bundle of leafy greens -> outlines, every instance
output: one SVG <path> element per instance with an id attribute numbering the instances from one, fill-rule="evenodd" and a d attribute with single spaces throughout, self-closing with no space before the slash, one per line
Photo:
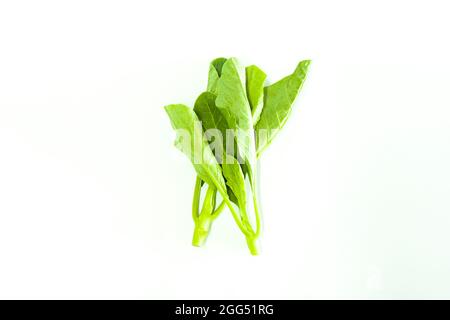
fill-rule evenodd
<path id="1" fill-rule="evenodd" d="M 254 65 L 243 68 L 235 58 L 217 58 L 210 63 L 207 90 L 200 94 L 192 108 L 182 104 L 173 104 L 165 107 L 173 128 L 178 132 L 175 144 L 191 161 L 197 174 L 192 205 L 192 215 L 195 225 L 192 245 L 202 246 L 208 236 L 213 222 L 227 206 L 240 230 L 245 236 L 249 250 L 254 255 L 258 254 L 257 240 L 261 232 L 261 221 L 257 193 L 257 160 L 273 140 L 278 132 L 284 125 L 291 112 L 292 106 L 305 80 L 310 60 L 300 61 L 293 73 L 273 84 L 266 86 L 266 75 L 261 69 Z M 254 215 L 248 214 L 250 205 Z M 200 208 L 200 198 L 203 203 Z"/>

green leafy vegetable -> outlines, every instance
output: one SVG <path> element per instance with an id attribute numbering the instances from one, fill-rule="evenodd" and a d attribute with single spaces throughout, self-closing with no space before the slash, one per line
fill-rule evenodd
<path id="1" fill-rule="evenodd" d="M 258 254 L 258 240 L 261 229 L 261 221 L 256 191 L 256 160 L 273 140 L 288 118 L 295 100 L 305 80 L 310 60 L 301 61 L 292 74 L 265 88 L 266 75 L 261 69 L 253 65 L 246 68 L 242 67 L 235 58 L 217 58 L 210 63 L 207 90 L 198 96 L 193 109 L 181 104 L 167 105 L 165 109 L 177 134 L 175 144 L 191 161 L 197 174 L 192 205 L 192 215 L 195 225 L 192 243 L 196 246 L 202 246 L 209 234 L 214 220 L 218 217 L 225 207 L 229 209 L 238 227 L 245 236 L 248 248 L 253 255 Z M 248 202 L 250 195 L 253 202 L 254 219 L 249 219 Z M 247 177 L 250 188 L 245 187 Z M 217 199 L 219 197 L 223 198 L 219 205 Z M 202 189 L 207 189 L 202 198 Z M 200 198 L 204 199 L 200 208 Z M 255 227 L 251 221 L 255 221 Z"/>

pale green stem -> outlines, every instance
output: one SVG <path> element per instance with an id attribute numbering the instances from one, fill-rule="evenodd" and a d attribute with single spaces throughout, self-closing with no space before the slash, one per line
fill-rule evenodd
<path id="1" fill-rule="evenodd" d="M 256 221 L 256 228 L 255 237 L 259 237 L 261 229 L 261 217 L 259 211 L 259 209 L 257 197 L 255 190 L 253 190 L 253 203 Z"/>
<path id="2" fill-rule="evenodd" d="M 222 191 L 221 194 L 230 210 L 235 221 L 242 233 L 243 232 L 246 236 L 250 236 L 253 234 L 245 228 L 247 227 L 243 225 L 241 220 L 235 210 L 231 202 L 226 194 L 222 194 Z"/>
<path id="3" fill-rule="evenodd" d="M 224 200 L 222 200 L 222 201 L 215 211 L 212 214 L 215 220 L 218 217 L 225 207 L 226 204 Z"/>
<path id="4" fill-rule="evenodd" d="M 201 179 L 197 176 L 195 185 L 193 198 L 192 209 L 192 216 L 195 222 L 198 218 L 199 214 L 199 204 L 201 188 Z"/>
<path id="5" fill-rule="evenodd" d="M 214 212 L 216 194 L 217 192 L 215 186 L 208 186 L 201 212 L 195 220 L 195 225 L 193 238 L 192 243 L 195 246 L 202 246 L 205 242 L 209 234 L 214 217 L 212 215 L 213 210 Z M 197 183 L 196 185 L 196 191 L 197 189 Z"/>

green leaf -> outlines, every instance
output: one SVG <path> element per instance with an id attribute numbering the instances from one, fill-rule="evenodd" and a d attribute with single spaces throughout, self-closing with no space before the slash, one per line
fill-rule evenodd
<path id="1" fill-rule="evenodd" d="M 223 116 L 221 112 L 217 107 L 215 103 L 216 97 L 217 96 L 210 92 L 203 92 L 197 99 L 194 106 L 194 110 L 198 117 L 201 122 L 202 120 L 202 125 L 205 131 L 209 129 L 217 129 L 223 132 L 227 129 L 227 125 L 226 120 Z"/>
<path id="2" fill-rule="evenodd" d="M 208 80 L 207 91 L 214 93 L 217 93 L 217 82 L 221 75 L 222 71 L 223 64 L 225 63 L 227 59 L 225 58 L 220 57 L 213 60 L 210 64 L 208 76 Z"/>
<path id="3" fill-rule="evenodd" d="M 264 84 L 267 76 L 263 71 L 256 66 L 253 65 L 246 68 L 246 89 L 247 95 L 250 105 L 252 112 L 253 126 L 257 123 L 260 117 L 261 112 L 263 108 L 264 100 L 263 102 L 264 90 Z"/>
<path id="4" fill-rule="evenodd" d="M 230 200 L 231 201 L 237 205 L 238 207 L 239 205 L 239 203 L 237 198 L 234 194 L 230 187 L 228 185 L 227 187 L 227 194 Z"/>
<path id="5" fill-rule="evenodd" d="M 203 92 L 197 99 L 194 106 L 194 110 L 202 124 L 205 134 L 207 135 L 207 139 L 214 137 L 214 141 L 210 141 L 210 145 L 215 147 L 211 149 L 215 155 L 218 162 L 222 163 L 224 153 L 226 144 L 226 135 L 227 123 L 221 112 L 217 107 L 215 103 L 216 96 L 210 92 Z M 220 141 L 215 140 L 220 138 Z M 215 129 L 219 131 L 211 130 Z M 220 134 L 220 136 L 216 135 Z"/>
<path id="6" fill-rule="evenodd" d="M 238 206 L 245 211 L 246 205 L 246 199 L 245 178 L 240 165 L 236 159 L 230 157 L 231 161 L 227 161 L 227 163 L 222 164 L 223 172 L 224 178 L 225 176 L 227 187 L 228 185 L 237 201 Z"/>
<path id="7" fill-rule="evenodd" d="M 226 149 L 226 135 L 227 123 L 221 112 L 215 104 L 216 97 L 213 93 L 209 92 L 203 92 L 197 99 L 194 106 L 194 110 L 202 124 L 205 133 L 210 129 L 217 129 L 222 135 L 222 154 L 217 154 L 218 149 L 216 148 L 212 149 L 213 153 L 214 153 L 219 164 L 223 163 L 225 158 L 223 153 Z M 239 202 L 236 196 L 231 188 L 227 184 L 227 193 L 230 200 L 234 203 L 239 206 Z M 230 156 L 231 163 L 238 162 L 235 158 Z M 212 141 L 210 145 L 215 142 L 217 141 Z M 240 168 L 235 168 L 235 170 L 239 169 Z M 228 173 L 229 171 L 232 169 L 228 169 Z"/>
<path id="8" fill-rule="evenodd" d="M 245 81 L 245 69 L 241 67 L 235 58 L 229 58 L 223 65 L 221 75 L 217 83 L 217 94 L 216 105 L 221 111 L 227 121 L 228 128 L 235 130 L 237 136 L 236 139 L 239 155 L 246 165 L 246 171 L 249 173 L 250 181 L 254 182 L 254 174 L 256 159 L 256 152 L 254 138 L 254 134 L 251 110 L 249 103 L 247 99 Z"/>
<path id="9" fill-rule="evenodd" d="M 256 134 L 257 155 L 259 157 L 266 147 L 271 143 L 278 132 L 284 125 L 290 114 L 294 102 L 303 84 L 307 74 L 308 68 L 310 64 L 310 60 L 306 60 L 300 62 L 295 70 L 292 74 L 265 88 L 264 93 L 264 104 L 260 119 L 255 128 Z"/>
<path id="10" fill-rule="evenodd" d="M 221 193 L 226 193 L 226 186 L 222 174 L 221 168 L 213 154 L 205 138 L 198 118 L 192 109 L 182 104 L 175 104 L 164 107 L 171 121 L 172 127 L 177 130 L 177 137 L 174 145 L 183 152 L 191 161 L 199 177 L 211 186 L 215 186 Z"/>

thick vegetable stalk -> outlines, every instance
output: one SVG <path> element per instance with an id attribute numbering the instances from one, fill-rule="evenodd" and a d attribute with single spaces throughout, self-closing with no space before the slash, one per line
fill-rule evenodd
<path id="1" fill-rule="evenodd" d="M 202 183 L 201 179 L 197 177 L 195 186 L 194 191 L 193 203 L 192 208 L 192 214 L 195 225 L 194 229 L 194 233 L 192 243 L 195 246 L 199 247 L 204 245 L 211 229 L 211 226 L 213 222 L 219 215 L 225 207 L 225 203 L 223 201 L 216 209 L 216 203 L 217 189 L 213 186 L 208 186 L 201 211 L 199 213 L 199 208 L 200 196 L 202 187 Z"/>
<path id="2" fill-rule="evenodd" d="M 253 227 L 248 215 L 246 205 L 238 202 L 239 204 L 237 205 L 238 211 L 236 211 L 234 204 L 230 200 L 228 196 L 225 196 L 224 200 L 231 212 L 234 219 L 240 230 L 245 236 L 247 245 L 251 254 L 254 255 L 259 255 L 259 249 L 258 240 L 260 235 L 261 229 L 261 220 L 256 193 L 254 188 L 252 188 L 252 195 L 256 226 L 256 231 Z"/>
<path id="3" fill-rule="evenodd" d="M 248 215 L 246 206 L 239 205 L 235 206 L 226 194 L 221 195 L 224 199 L 217 208 L 216 205 L 217 189 L 213 186 L 208 186 L 206 192 L 201 211 L 200 208 L 200 197 L 202 186 L 202 180 L 197 176 L 194 192 L 192 210 L 193 219 L 195 224 L 192 244 L 195 246 L 200 247 L 204 245 L 210 232 L 212 224 L 227 205 L 232 214 L 234 219 L 242 233 L 245 235 L 247 245 L 252 255 L 258 255 L 259 251 L 258 241 L 261 229 L 261 222 L 255 190 L 253 190 L 253 205 L 255 213 L 256 226 L 256 230 L 253 228 Z"/>
<path id="4" fill-rule="evenodd" d="M 256 222 L 256 232 L 255 230 L 254 232 L 252 228 L 252 233 L 251 235 L 246 237 L 248 247 L 252 255 L 258 255 L 258 246 L 257 242 L 261 231 L 261 219 L 259 211 L 257 197 L 255 193 L 255 190 L 252 191 L 253 195 L 253 198 L 254 210 Z M 249 224 L 249 225 L 251 229 L 251 225 Z"/>
<path id="5" fill-rule="evenodd" d="M 249 219 L 246 207 L 239 207 L 240 213 L 242 218 L 241 219 L 246 232 L 243 232 L 246 238 L 247 245 L 252 255 L 259 255 L 259 249 L 258 242 L 261 230 L 261 219 L 259 211 L 258 203 L 256 195 L 254 188 L 252 188 L 252 192 L 253 204 L 255 217 L 256 227 L 256 231 L 253 227 Z"/>

